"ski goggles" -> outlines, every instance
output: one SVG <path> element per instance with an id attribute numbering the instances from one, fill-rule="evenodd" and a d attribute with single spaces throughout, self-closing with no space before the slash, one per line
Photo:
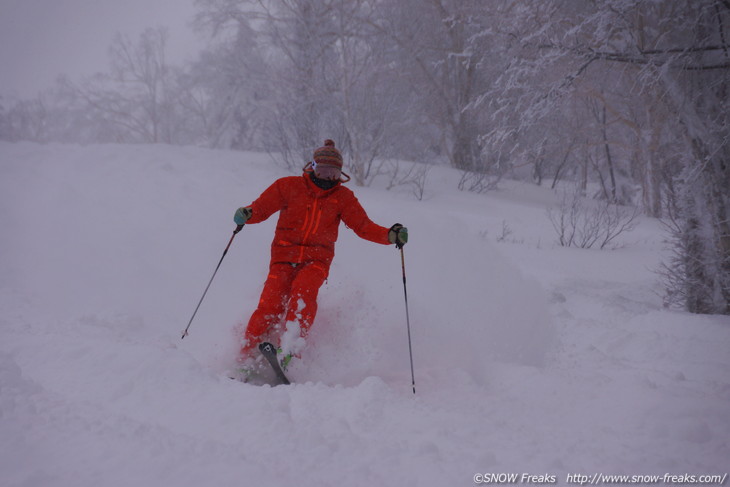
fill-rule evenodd
<path id="1" fill-rule="evenodd" d="M 317 178 L 327 180 L 339 180 L 342 173 L 341 168 L 336 166 L 319 164 L 312 162 L 312 167 Z"/>

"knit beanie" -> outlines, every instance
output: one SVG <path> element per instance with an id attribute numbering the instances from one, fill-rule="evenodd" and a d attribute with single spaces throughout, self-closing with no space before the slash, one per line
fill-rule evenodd
<path id="1" fill-rule="evenodd" d="M 337 167 L 341 169 L 343 166 L 343 161 L 342 156 L 338 149 L 335 148 L 335 142 L 330 139 L 324 140 L 324 146 L 315 150 L 313 155 L 314 161 L 317 164 L 333 166 Z"/>

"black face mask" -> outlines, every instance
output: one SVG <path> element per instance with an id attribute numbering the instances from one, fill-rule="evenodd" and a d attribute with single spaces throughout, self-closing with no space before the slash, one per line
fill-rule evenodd
<path id="1" fill-rule="evenodd" d="M 333 188 L 341 182 L 337 180 L 328 180 L 317 178 L 313 172 L 309 174 L 311 179 L 315 185 L 324 190 L 328 190 Z"/>

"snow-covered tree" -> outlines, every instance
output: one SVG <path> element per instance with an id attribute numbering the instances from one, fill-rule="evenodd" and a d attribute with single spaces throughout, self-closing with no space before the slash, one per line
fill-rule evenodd
<path id="1" fill-rule="evenodd" d="M 730 46 L 727 42 L 730 32 L 730 6 L 725 2 L 707 2 L 686 4 L 688 24 L 683 25 L 687 43 L 677 48 L 676 68 L 664 71 L 662 80 L 666 87 L 667 94 L 682 128 L 682 135 L 687 144 L 682 172 L 675 178 L 676 194 L 672 202 L 673 214 L 674 257 L 667 265 L 669 279 L 668 300 L 681 300 L 691 312 L 730 314 L 730 101 L 728 97 L 730 86 Z"/>
<path id="2" fill-rule="evenodd" d="M 212 37 L 213 42 L 186 71 L 181 80 L 181 87 L 184 92 L 182 102 L 204 134 L 205 146 L 247 150 L 264 148 L 266 104 L 272 99 L 269 89 L 270 83 L 263 51 L 247 15 L 239 7 L 238 2 L 199 1 L 200 11 L 195 21 L 196 28 Z"/>
<path id="3" fill-rule="evenodd" d="M 495 3 L 477 1 L 431 0 L 427 2 L 416 0 L 393 0 L 381 3 L 378 24 L 379 31 L 388 39 L 397 55 L 402 77 L 417 92 L 419 107 L 431 124 L 439 130 L 438 138 L 431 143 L 440 148 L 454 167 L 467 171 L 485 172 L 493 161 L 483 157 L 480 135 L 485 131 L 486 118 L 475 103 L 480 95 L 484 93 L 494 72 L 499 66 L 497 59 L 502 47 L 492 44 L 494 29 L 498 24 L 501 6 Z"/>
<path id="4" fill-rule="evenodd" d="M 120 33 L 116 34 L 109 50 L 111 68 L 109 73 L 99 73 L 77 84 L 68 83 L 76 97 L 83 101 L 94 118 L 102 119 L 105 124 L 117 127 L 117 137 L 120 142 L 156 142 L 174 143 L 179 133 L 177 123 L 182 119 L 175 114 L 177 107 L 175 80 L 175 70 L 167 63 L 166 54 L 167 31 L 163 28 L 147 28 L 135 42 Z"/>
<path id="5" fill-rule="evenodd" d="M 534 157 L 535 147 L 542 147 L 543 134 L 563 129 L 555 144 L 548 144 L 540 159 L 548 159 L 544 171 L 565 174 L 566 146 L 570 147 L 576 170 L 584 180 L 589 174 L 602 185 L 601 197 L 620 202 L 629 201 L 638 181 L 646 211 L 658 216 L 661 212 L 660 183 L 666 179 L 664 161 L 672 158 L 658 153 L 667 143 L 671 145 L 671 126 L 661 84 L 656 43 L 666 38 L 672 28 L 666 20 L 677 14 L 677 2 L 641 2 L 634 0 L 607 0 L 585 3 L 560 0 L 541 2 L 539 8 L 513 10 L 505 28 L 511 38 L 505 56 L 510 61 L 483 100 L 493 119 L 493 129 L 484 140 L 487 150 L 510 155 L 513 160 Z"/>

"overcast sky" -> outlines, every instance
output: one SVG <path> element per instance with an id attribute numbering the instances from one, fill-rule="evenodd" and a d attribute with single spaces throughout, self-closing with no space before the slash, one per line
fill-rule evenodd
<path id="1" fill-rule="evenodd" d="M 65 73 L 73 80 L 78 80 L 84 76 L 108 69 L 108 47 L 115 32 L 119 31 L 135 40 L 145 27 L 166 26 L 169 32 L 167 57 L 172 64 L 179 64 L 194 57 L 202 43 L 189 26 L 195 12 L 192 0 L 0 0 L 0 95 L 28 98 L 51 86 L 59 74 Z"/>

